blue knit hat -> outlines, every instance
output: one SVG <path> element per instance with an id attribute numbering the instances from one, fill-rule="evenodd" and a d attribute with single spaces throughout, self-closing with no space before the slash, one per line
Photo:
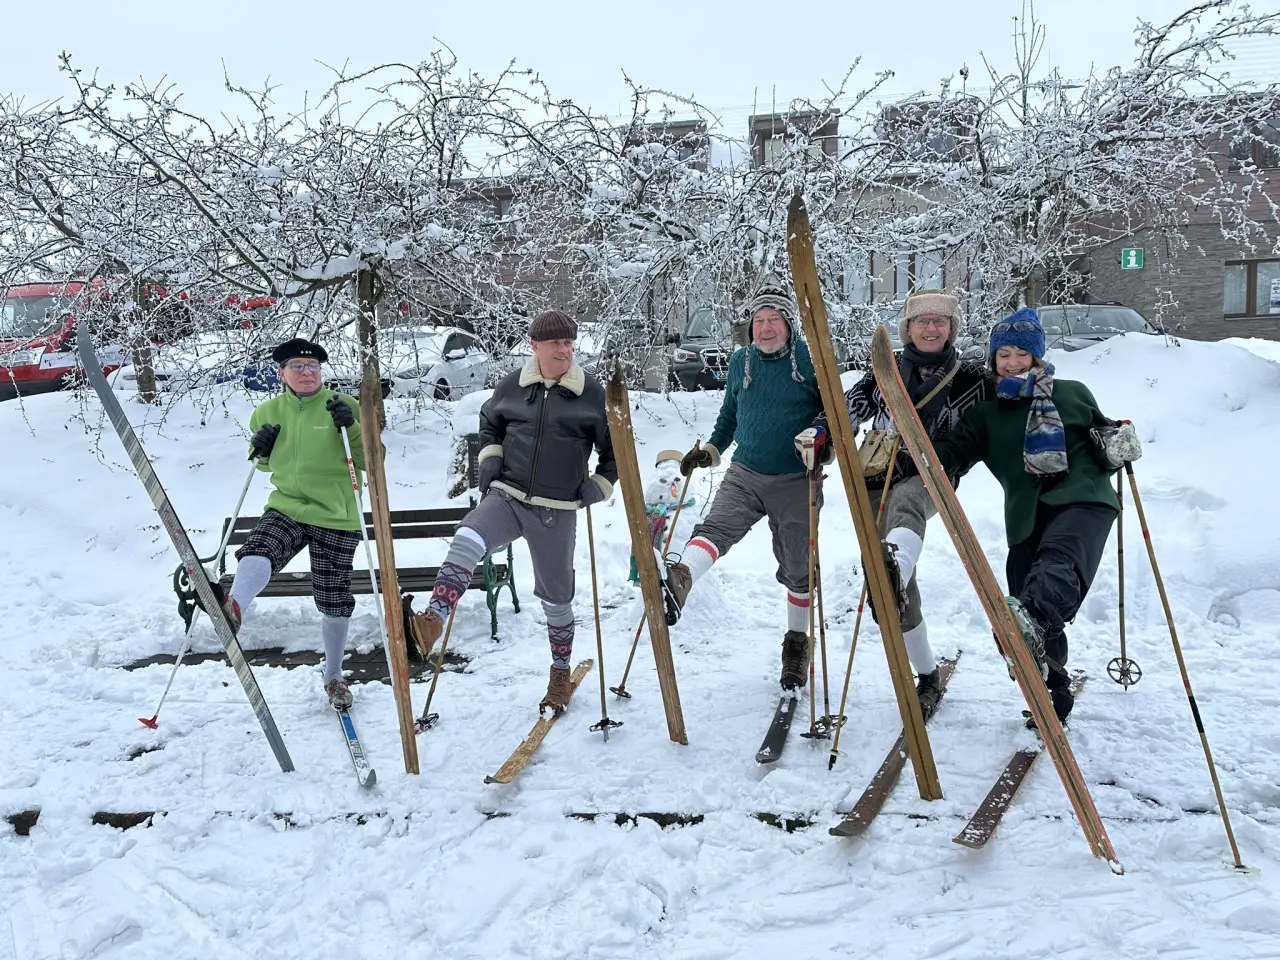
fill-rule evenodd
<path id="1" fill-rule="evenodd" d="M 1043 358 L 1046 348 L 1046 335 L 1037 312 L 1033 308 L 1024 307 L 994 325 L 989 338 L 989 358 L 993 358 L 1000 347 L 1011 346 L 1025 350 L 1037 358 Z"/>

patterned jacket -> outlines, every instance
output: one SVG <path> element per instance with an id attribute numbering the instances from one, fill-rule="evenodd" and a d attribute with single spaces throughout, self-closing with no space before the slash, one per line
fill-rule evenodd
<path id="1" fill-rule="evenodd" d="M 978 403 L 995 397 L 994 385 L 984 365 L 966 361 L 959 361 L 959 367 L 947 389 L 947 399 L 942 411 L 934 421 L 925 425 L 931 440 L 936 441 L 944 437 L 957 425 L 964 414 Z M 844 394 L 852 426 L 856 432 L 861 425 L 869 420 L 872 429 L 887 429 L 892 422 L 873 374 L 869 372 Z M 919 473 L 905 446 L 898 453 L 893 478 L 894 484 Z M 869 487 L 883 487 L 885 481 L 884 474 L 865 479 Z M 895 355 L 900 361 L 900 353 Z"/>

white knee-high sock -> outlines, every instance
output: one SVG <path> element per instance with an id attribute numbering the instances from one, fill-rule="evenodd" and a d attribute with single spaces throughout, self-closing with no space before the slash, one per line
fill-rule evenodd
<path id="1" fill-rule="evenodd" d="M 918 674 L 928 674 L 937 668 L 936 659 L 929 643 L 926 624 L 922 622 L 917 626 L 904 632 L 903 637 L 912 668 Z"/>
<path id="2" fill-rule="evenodd" d="M 680 561 L 690 570 L 692 582 L 695 582 L 711 568 L 718 558 L 719 552 L 711 542 L 700 537 L 688 541 Z"/>
<path id="3" fill-rule="evenodd" d="M 239 607 L 242 617 L 247 614 L 249 606 L 270 580 L 272 573 L 271 561 L 267 558 L 256 554 L 245 557 L 237 563 L 233 582 L 229 592 Z"/>
<path id="4" fill-rule="evenodd" d="M 322 614 L 322 636 L 325 655 L 323 678 L 325 683 L 342 676 L 342 667 L 345 651 L 345 644 L 349 629 L 350 617 L 334 617 Z"/>
<path id="5" fill-rule="evenodd" d="M 904 585 L 910 580 L 922 551 L 923 539 L 911 529 L 903 527 L 898 527 L 890 531 L 885 538 L 886 542 L 896 547 L 895 556 L 901 571 L 901 580 Z"/>
<path id="6" fill-rule="evenodd" d="M 808 633 L 811 599 L 811 593 L 798 593 L 787 590 L 787 630 Z"/>

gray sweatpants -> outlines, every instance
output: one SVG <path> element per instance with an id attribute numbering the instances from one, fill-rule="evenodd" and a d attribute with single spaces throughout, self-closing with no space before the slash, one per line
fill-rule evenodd
<path id="1" fill-rule="evenodd" d="M 903 479 L 891 485 L 880 527 L 882 537 L 895 528 L 908 528 L 923 540 L 928 520 L 936 514 L 936 509 L 919 474 Z M 901 627 L 904 632 L 919 626 L 923 620 L 923 614 L 915 569 L 907 586 L 907 609 L 901 621 Z M 883 488 L 870 488 L 869 493 L 873 509 L 877 509 Z"/>
<path id="2" fill-rule="evenodd" d="M 809 546 L 809 480 L 805 473 L 770 475 L 756 472 L 735 461 L 731 463 L 703 521 L 694 527 L 690 539 L 701 537 L 711 542 L 722 556 L 741 540 L 762 517 L 768 517 L 774 555 L 778 563 L 776 580 L 795 594 L 806 594 L 809 590 L 808 566 Z M 819 512 L 823 501 L 820 487 L 817 500 Z"/>
<path id="3" fill-rule="evenodd" d="M 576 511 L 528 505 L 495 486 L 461 522 L 460 527 L 469 527 L 480 535 L 491 554 L 517 539 L 524 537 L 531 555 L 534 579 L 534 594 L 546 604 L 567 604 L 573 600 L 575 591 L 574 554 L 576 539 Z"/>

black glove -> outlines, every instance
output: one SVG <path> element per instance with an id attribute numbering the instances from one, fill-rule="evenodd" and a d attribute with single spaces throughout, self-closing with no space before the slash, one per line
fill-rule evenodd
<path id="1" fill-rule="evenodd" d="M 697 445 L 684 455 L 681 461 L 680 468 L 681 474 L 686 477 L 690 476 L 694 469 L 715 467 L 718 462 L 719 456 L 715 448 L 709 444 Z"/>
<path id="2" fill-rule="evenodd" d="M 603 501 L 606 497 L 606 493 L 600 484 L 596 483 L 593 479 L 588 479 L 579 489 L 577 497 L 583 507 L 587 507 Z"/>
<path id="3" fill-rule="evenodd" d="M 251 439 L 251 450 L 250 459 L 259 458 L 265 459 L 269 457 L 281 429 L 280 425 L 274 424 L 266 424 L 259 428 Z"/>
<path id="4" fill-rule="evenodd" d="M 355 416 L 350 406 L 338 396 L 332 396 L 326 404 L 326 408 L 332 417 L 335 427 L 339 429 L 352 427 L 355 422 Z"/>
<path id="5" fill-rule="evenodd" d="M 503 466 L 503 456 L 489 456 L 479 463 L 478 486 L 481 496 L 486 495 L 492 482 L 500 476 Z"/>

